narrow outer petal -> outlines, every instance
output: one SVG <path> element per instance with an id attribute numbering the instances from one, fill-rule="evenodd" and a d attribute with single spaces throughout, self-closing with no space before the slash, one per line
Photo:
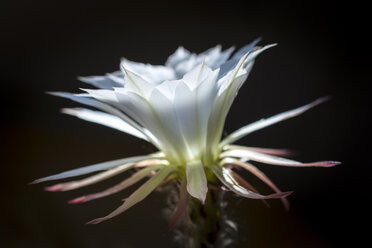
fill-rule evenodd
<path id="1" fill-rule="evenodd" d="M 133 168 L 134 164 L 135 163 L 127 163 L 105 171 L 95 175 L 80 180 L 54 185 L 50 187 L 46 187 L 45 189 L 49 191 L 66 191 L 75 189 L 79 188 L 99 182 L 108 178 L 112 177 L 132 168 Z"/>
<path id="2" fill-rule="evenodd" d="M 229 135 L 223 140 L 221 142 L 221 146 L 226 146 L 224 145 L 230 144 L 253 132 L 274 124 L 279 122 L 296 116 L 301 114 L 306 111 L 330 99 L 328 98 L 330 97 L 324 97 L 316 100 L 308 104 L 298 108 L 278 114 L 266 119 L 262 119 L 253 123 L 247 125 L 235 131 Z"/>
<path id="3" fill-rule="evenodd" d="M 89 201 L 107 196 L 114 194 L 125 189 L 138 182 L 142 179 L 147 176 L 152 172 L 162 167 L 163 166 L 157 165 L 158 166 L 155 165 L 138 171 L 131 176 L 120 183 L 103 191 L 97 193 L 91 194 L 76 198 L 68 202 L 71 203 L 80 203 Z"/>
<path id="4" fill-rule="evenodd" d="M 247 198 L 256 199 L 265 199 L 280 198 L 285 197 L 292 193 L 293 192 L 286 192 L 268 195 L 264 196 L 257 193 L 255 193 L 245 188 L 238 184 L 238 183 L 231 174 L 229 169 L 222 167 L 218 165 L 211 165 L 209 167 L 221 182 L 228 188 L 235 193 L 239 195 Z"/>
<path id="5" fill-rule="evenodd" d="M 282 192 L 266 175 L 256 167 L 254 165 L 247 163 L 241 162 L 235 159 L 228 159 L 227 158 L 226 163 L 231 163 L 235 165 L 237 165 L 245 169 L 250 172 L 254 175 L 256 176 L 270 187 L 277 193 L 282 193 Z M 289 210 L 289 203 L 287 199 L 285 198 L 281 198 L 281 200 L 284 206 L 287 211 Z"/>
<path id="6" fill-rule="evenodd" d="M 97 224 L 101 222 L 116 216 L 120 214 L 139 202 L 143 200 L 145 198 L 164 180 L 174 169 L 174 167 L 168 166 L 166 166 L 158 172 L 149 180 L 139 188 L 127 199 L 125 201 L 123 204 L 107 216 L 96 219 L 88 222 L 87 224 Z"/>
<path id="7" fill-rule="evenodd" d="M 38 183 L 46 181 L 56 180 L 74 177 L 91 173 L 95 172 L 109 169 L 124 164 L 149 159 L 156 157 L 162 153 L 155 153 L 150 155 L 142 156 L 128 157 L 128 158 L 113 160 L 95 164 L 79 168 L 67 171 L 57 174 L 42 178 L 36 180 L 31 183 L 33 184 Z"/>
<path id="8" fill-rule="evenodd" d="M 231 150 L 221 153 L 220 157 L 230 157 L 247 158 L 247 159 L 263 163 L 277 165 L 281 166 L 300 167 L 312 167 L 310 166 L 319 167 L 331 167 L 340 164 L 340 162 L 334 161 L 325 161 L 306 163 L 302 163 L 297 161 L 284 158 L 266 154 L 256 152 L 247 150 L 242 150 L 234 149 L 236 150 Z"/>

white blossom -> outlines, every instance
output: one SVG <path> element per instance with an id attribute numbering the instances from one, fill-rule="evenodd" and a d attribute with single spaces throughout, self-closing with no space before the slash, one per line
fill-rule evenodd
<path id="1" fill-rule="evenodd" d="M 339 163 L 331 161 L 303 163 L 279 157 L 276 155 L 287 155 L 288 151 L 280 150 L 237 146 L 231 144 L 248 134 L 260 129 L 300 114 L 327 99 L 322 98 L 302 107 L 244 126 L 221 140 L 225 120 L 231 106 L 240 88 L 246 80 L 258 55 L 275 44 L 256 48 L 257 40 L 232 54 L 234 47 L 223 51 L 219 45 L 200 54 L 191 53 L 181 46 L 168 59 L 165 64 L 156 66 L 134 62 L 124 59 L 120 62 L 120 70 L 103 76 L 83 77 L 79 79 L 99 89 L 82 89 L 83 93 L 76 94 L 57 92 L 51 94 L 71 99 L 99 110 L 100 111 L 82 108 L 63 109 L 62 112 L 89 121 L 111 127 L 152 143 L 159 151 L 153 154 L 116 160 L 85 167 L 36 180 L 34 183 L 83 175 L 94 172 L 100 172 L 85 179 L 55 185 L 45 188 L 50 191 L 66 191 L 89 185 L 134 168 L 139 170 L 126 180 L 104 191 L 74 199 L 71 203 L 85 202 L 118 192 L 146 177 L 151 177 L 148 181 L 136 190 L 122 205 L 109 215 L 88 223 L 97 223 L 121 213 L 142 200 L 162 183 L 175 180 L 184 182 L 188 194 L 204 202 L 208 189 L 208 179 L 207 172 L 214 174 L 226 188 L 241 196 L 256 199 L 281 198 L 285 205 L 289 205 L 285 199 L 291 192 L 282 192 L 271 182 L 269 178 L 247 161 L 286 166 L 331 166 Z M 232 170 L 231 165 L 239 166 L 249 171 L 265 182 L 274 190 L 275 194 L 263 196 Z M 179 218 L 180 211 L 176 211 L 175 218 Z"/>

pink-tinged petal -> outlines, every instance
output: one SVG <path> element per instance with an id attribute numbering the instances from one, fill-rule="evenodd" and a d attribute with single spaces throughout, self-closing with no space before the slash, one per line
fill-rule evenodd
<path id="1" fill-rule="evenodd" d="M 51 191 L 53 192 L 57 191 L 61 191 L 63 189 L 63 185 L 62 184 L 58 184 L 56 185 L 50 186 L 43 188 L 47 191 Z"/>
<path id="2" fill-rule="evenodd" d="M 291 150 L 287 149 L 280 149 L 268 148 L 250 147 L 234 145 L 225 145 L 227 146 L 223 147 L 224 150 L 228 150 L 239 149 L 252 151 L 256 152 L 261 153 L 272 155 L 283 156 L 291 156 L 295 154 L 295 152 Z"/>
<path id="3" fill-rule="evenodd" d="M 246 189 L 258 194 L 260 193 L 250 184 L 238 174 L 231 170 L 230 172 L 232 176 L 237 182 L 240 185 Z M 266 200 L 262 200 L 265 205 L 270 208 L 270 207 Z"/>
<path id="4" fill-rule="evenodd" d="M 59 184 L 49 187 L 46 188 L 46 190 L 51 191 L 66 191 L 75 189 L 96 183 L 116 175 L 134 167 L 134 163 L 129 163 L 127 164 L 121 165 L 109 170 L 100 173 L 84 179 Z"/>
<path id="5" fill-rule="evenodd" d="M 167 231 L 168 232 L 173 229 L 173 228 L 182 218 L 186 210 L 187 205 L 188 195 L 186 187 L 186 179 L 184 178 L 181 183 L 180 190 L 180 194 L 178 203 L 175 211 L 168 226 Z"/>
<path id="6" fill-rule="evenodd" d="M 275 192 L 280 193 L 282 192 L 266 175 L 256 167 L 251 164 L 247 163 L 244 163 L 234 159 L 230 160 L 232 161 L 228 161 L 228 163 L 232 163 L 239 166 L 247 170 L 257 177 L 265 183 L 275 191 Z M 285 198 L 281 198 L 281 200 L 284 206 L 287 211 L 289 210 L 289 203 L 287 199 Z"/>
<path id="7" fill-rule="evenodd" d="M 278 114 L 266 119 L 262 119 L 253 123 L 247 125 L 235 131 L 222 140 L 220 144 L 222 147 L 228 144 L 230 144 L 253 132 L 274 124 L 287 119 L 297 116 L 314 107 L 330 99 L 331 98 L 327 96 L 318 99 L 308 104 L 298 108 Z"/>
<path id="8" fill-rule="evenodd" d="M 136 183 L 147 176 L 153 171 L 162 167 L 162 165 L 160 166 L 154 166 L 147 168 L 141 170 L 135 173 L 130 177 L 120 183 L 101 192 L 88 195 L 76 198 L 68 202 L 73 204 L 76 203 L 80 203 L 89 201 L 111 195 L 118 192 L 123 190 Z"/>
<path id="9" fill-rule="evenodd" d="M 302 163 L 297 161 L 284 158 L 266 154 L 256 152 L 248 150 L 236 149 L 234 150 L 229 150 L 222 153 L 221 153 L 220 157 L 222 158 L 231 157 L 241 158 L 259 162 L 269 164 L 282 166 L 297 167 L 331 167 L 340 164 L 340 162 L 334 161 L 325 161 L 306 163 Z"/>
<path id="10" fill-rule="evenodd" d="M 228 188 L 235 193 L 243 197 L 254 199 L 266 199 L 281 198 L 286 197 L 292 193 L 293 192 L 287 192 L 277 193 L 269 195 L 266 195 L 266 196 L 258 194 L 246 189 L 240 185 L 238 183 L 231 174 L 231 170 L 220 166 L 218 165 L 211 165 L 209 167 L 221 182 Z"/>
<path id="11" fill-rule="evenodd" d="M 68 203 L 71 204 L 82 203 L 87 201 L 86 199 L 88 198 L 85 196 L 81 196 L 83 197 L 79 197 L 69 201 Z"/>
<path id="12" fill-rule="evenodd" d="M 120 159 L 109 161 L 104 162 L 71 170 L 57 174 L 42 178 L 36 180 L 30 183 L 30 184 L 34 184 L 42 182 L 63 179 L 88 174 L 99 171 L 110 169 L 114 167 L 116 167 L 120 165 L 139 161 L 148 159 L 156 157 L 157 157 L 162 154 L 160 153 L 149 154 L 151 155 L 141 156 L 137 156 Z"/>
<path id="13" fill-rule="evenodd" d="M 168 166 L 167 166 L 162 169 L 154 176 L 150 179 L 133 193 L 128 199 L 126 199 L 124 203 L 110 214 L 104 217 L 98 218 L 94 220 L 87 222 L 87 224 L 97 224 L 103 221 L 107 220 L 120 214 L 139 202 L 141 201 L 149 195 L 173 170 L 174 172 L 174 167 Z"/>
<path id="14" fill-rule="evenodd" d="M 312 166 L 325 167 L 331 167 L 341 164 L 341 162 L 337 161 L 318 161 L 320 162 L 307 163 L 308 166 Z"/>

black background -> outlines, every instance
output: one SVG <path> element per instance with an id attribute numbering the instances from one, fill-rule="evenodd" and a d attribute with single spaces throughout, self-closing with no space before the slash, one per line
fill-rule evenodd
<path id="1" fill-rule="evenodd" d="M 301 161 L 336 160 L 344 162 L 335 168 L 282 168 L 264 165 L 260 166 L 283 190 L 295 190 L 290 197 L 291 209 L 287 214 L 277 201 L 272 201 L 270 210 L 257 201 L 227 196 L 229 217 L 239 223 L 239 234 L 233 247 L 340 247 L 344 245 L 359 247 L 368 240 L 370 208 L 367 202 L 370 192 L 369 180 L 370 162 L 366 159 L 371 146 L 367 143 L 370 112 L 368 104 L 370 75 L 366 73 L 370 67 L 370 23 L 367 8 L 356 1 L 344 3 L 340 1 L 329 2 L 302 1 L 297 3 L 236 1 L 153 1 L 149 3 L 141 1 L 21 1 L 2 1 L 0 12 L 1 50 L 1 106 L 2 125 L 1 202 L 0 247 L 150 247 L 178 247 L 172 240 L 172 235 L 164 233 L 168 224 L 162 215 L 165 196 L 157 192 L 132 209 L 116 218 L 99 225 L 85 226 L 85 222 L 113 210 L 130 191 L 95 202 L 72 206 L 65 203 L 70 199 L 89 192 L 94 192 L 114 183 L 120 178 L 75 191 L 63 193 L 49 193 L 42 190 L 45 185 L 27 185 L 31 180 L 62 171 L 106 160 L 147 153 L 154 149 L 151 145 L 116 131 L 60 114 L 59 108 L 79 105 L 69 101 L 46 95 L 44 91 L 64 91 L 77 92 L 79 87 L 88 87 L 76 80 L 77 76 L 98 75 L 117 70 L 119 59 L 124 56 L 131 60 L 161 65 L 180 44 L 193 52 L 200 52 L 217 44 L 227 48 L 233 45 L 240 47 L 258 37 L 263 36 L 261 44 L 276 43 L 280 45 L 260 55 L 250 76 L 238 96 L 228 117 L 225 131 L 230 132 L 245 124 L 307 103 L 323 95 L 332 95 L 334 99 L 300 116 L 255 133 L 238 142 L 244 145 L 294 149 L 299 152 L 295 158 Z M 255 180 L 263 191 L 270 192 Z"/>

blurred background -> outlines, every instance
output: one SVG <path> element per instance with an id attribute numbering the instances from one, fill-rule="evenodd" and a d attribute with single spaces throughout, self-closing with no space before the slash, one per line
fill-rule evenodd
<path id="1" fill-rule="evenodd" d="M 85 226 L 88 220 L 105 215 L 115 208 L 135 187 L 117 195 L 80 205 L 68 205 L 67 201 L 81 195 L 100 190 L 119 181 L 120 177 L 84 189 L 62 193 L 45 192 L 42 188 L 51 184 L 27 185 L 34 179 L 93 163 L 152 152 L 154 148 L 143 141 L 111 129 L 61 114 L 58 110 L 63 107 L 75 107 L 79 105 L 68 100 L 45 95 L 45 91 L 61 91 L 78 92 L 78 88 L 90 87 L 76 80 L 77 76 L 99 75 L 117 70 L 121 58 L 161 65 L 180 45 L 194 52 L 201 52 L 220 43 L 225 48 L 232 46 L 240 47 L 258 37 L 264 37 L 260 44 L 279 43 L 279 45 L 260 55 L 251 74 L 232 107 L 225 128 L 228 133 L 243 125 L 305 104 L 321 96 L 332 95 L 333 99 L 298 117 L 257 132 L 239 141 L 243 145 L 293 149 L 298 152 L 294 159 L 301 161 L 338 160 L 344 163 L 334 168 L 282 168 L 266 165 L 259 166 L 283 190 L 295 190 L 290 197 L 291 209 L 287 213 L 278 201 L 270 200 L 271 208 L 266 208 L 260 201 L 240 199 L 232 195 L 226 196 L 228 216 L 240 226 L 233 247 L 339 247 L 343 245 L 359 247 L 369 239 L 368 225 L 363 227 L 370 215 L 369 206 L 365 202 L 370 190 L 370 161 L 366 159 L 371 146 L 367 141 L 371 115 L 368 104 L 371 62 L 370 40 L 370 19 L 367 15 L 367 8 L 356 1 L 343 3 L 339 1 L 299 1 L 295 4 L 281 1 L 153 1 L 149 3 L 141 1 L 30 1 L 2 1 L 0 12 L 1 50 L 0 66 L 2 134 L 1 197 L 0 247 L 162 247 L 179 247 L 172 240 L 172 234 L 166 234 L 167 223 L 162 214 L 162 209 L 166 206 L 164 194 L 155 192 L 147 199 L 122 215 L 99 225 Z M 251 179 L 264 193 L 271 192 L 257 180 Z"/>

